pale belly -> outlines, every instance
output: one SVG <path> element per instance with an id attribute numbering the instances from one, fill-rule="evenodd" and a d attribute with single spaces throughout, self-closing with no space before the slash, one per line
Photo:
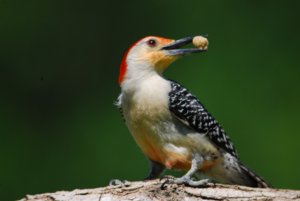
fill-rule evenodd
<path id="1" fill-rule="evenodd" d="M 206 159 L 199 169 L 207 169 L 214 165 L 216 161 L 210 155 L 216 155 L 219 153 L 213 145 L 207 141 L 205 137 L 195 131 L 190 129 L 170 115 L 167 117 L 158 116 L 149 118 L 148 114 L 142 115 L 137 119 L 131 119 L 128 126 L 135 140 L 146 156 L 152 160 L 159 162 L 169 169 L 181 169 L 186 170 L 190 169 L 193 156 L 196 153 L 201 153 L 204 157 Z M 175 127 L 174 122 L 177 122 Z"/>
<path id="2" fill-rule="evenodd" d="M 191 154 L 190 148 L 186 146 L 180 145 L 180 136 L 172 136 L 168 133 L 159 133 L 159 131 L 155 131 L 148 127 L 142 126 L 141 127 L 132 131 L 132 134 L 137 143 L 147 157 L 164 165 L 170 169 L 174 168 L 181 169 L 190 169 L 192 155 Z"/>
<path id="3" fill-rule="evenodd" d="M 205 136 L 198 133 L 194 130 L 190 128 L 172 115 L 169 109 L 168 94 L 171 89 L 167 81 L 156 77 L 151 81 L 147 80 L 138 86 L 139 90 L 136 90 L 135 93 L 123 93 L 121 103 L 126 123 L 133 137 L 146 156 L 152 160 L 160 163 L 170 169 L 190 169 L 192 159 L 195 154 L 199 154 L 204 157 L 204 162 L 199 169 L 208 168 L 216 161 L 215 159 L 220 153 L 213 144 L 211 144 Z M 155 82 L 160 83 L 156 85 L 152 84 Z"/>

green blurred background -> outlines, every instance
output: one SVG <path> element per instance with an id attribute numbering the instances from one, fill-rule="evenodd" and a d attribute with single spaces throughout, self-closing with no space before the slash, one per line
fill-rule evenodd
<path id="1" fill-rule="evenodd" d="M 242 161 L 253 169 L 276 187 L 300 189 L 300 145 L 300 64 L 299 58 L 300 34 L 300 1 L 195 1 L 134 1 L 10 0 L 0 0 L 0 192 L 0 200 L 14 200 L 28 194 L 105 186 L 113 178 L 132 180 L 141 180 L 148 174 L 148 163 L 132 138 L 113 103 L 120 91 L 118 84 L 119 65 L 123 55 L 129 46 L 142 37 L 149 35 L 156 35 L 173 38 L 202 34 L 208 34 L 210 42 L 209 52 L 203 54 L 193 55 L 180 60 L 171 66 L 166 73 L 166 77 L 179 81 L 197 95 L 223 126 L 234 142 Z"/>

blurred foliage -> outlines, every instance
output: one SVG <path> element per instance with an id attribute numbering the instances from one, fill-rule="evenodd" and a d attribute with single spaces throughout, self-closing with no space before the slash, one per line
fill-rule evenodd
<path id="1" fill-rule="evenodd" d="M 173 38 L 202 34 L 208 34 L 210 42 L 209 52 L 203 54 L 193 55 L 180 60 L 167 69 L 166 76 L 180 82 L 197 95 L 228 132 L 236 146 L 242 161 L 248 165 L 276 187 L 300 189 L 300 162 L 299 158 L 300 124 L 300 62 L 299 58 L 300 32 L 300 1 L 195 1 L 123 1 L 19 0 L 0 0 L 0 143 L 0 200 L 12 200 L 30 194 L 78 188 L 89 188 L 107 185 L 109 180 L 115 178 L 131 180 L 141 180 L 148 174 L 148 163 L 132 138 L 113 103 L 120 91 L 118 83 L 119 64 L 126 49 L 138 39 L 147 35 L 156 35 Z"/>

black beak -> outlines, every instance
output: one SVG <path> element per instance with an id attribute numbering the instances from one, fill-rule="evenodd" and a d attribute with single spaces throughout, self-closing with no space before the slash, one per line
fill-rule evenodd
<path id="1" fill-rule="evenodd" d="M 204 52 L 207 50 L 205 49 L 193 48 L 179 49 L 179 48 L 191 43 L 192 43 L 194 37 L 187 37 L 185 38 L 184 38 L 177 40 L 174 42 L 163 47 L 162 50 L 166 50 L 168 55 L 173 56 L 178 55 L 185 55 L 193 53 Z"/>

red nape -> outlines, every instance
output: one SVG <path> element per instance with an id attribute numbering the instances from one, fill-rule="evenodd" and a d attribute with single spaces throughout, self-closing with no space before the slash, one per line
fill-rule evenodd
<path id="1" fill-rule="evenodd" d="M 127 56 L 131 48 L 128 50 L 127 51 L 124 56 L 121 63 L 120 67 L 119 82 L 120 86 L 122 82 L 126 73 L 127 69 Z"/>
<path id="2" fill-rule="evenodd" d="M 133 47 L 138 43 L 145 38 L 147 37 L 145 37 L 141 39 L 136 42 L 128 49 L 123 58 L 120 66 L 119 82 L 120 86 L 122 82 L 123 81 L 127 71 L 127 58 L 128 54 Z"/>

